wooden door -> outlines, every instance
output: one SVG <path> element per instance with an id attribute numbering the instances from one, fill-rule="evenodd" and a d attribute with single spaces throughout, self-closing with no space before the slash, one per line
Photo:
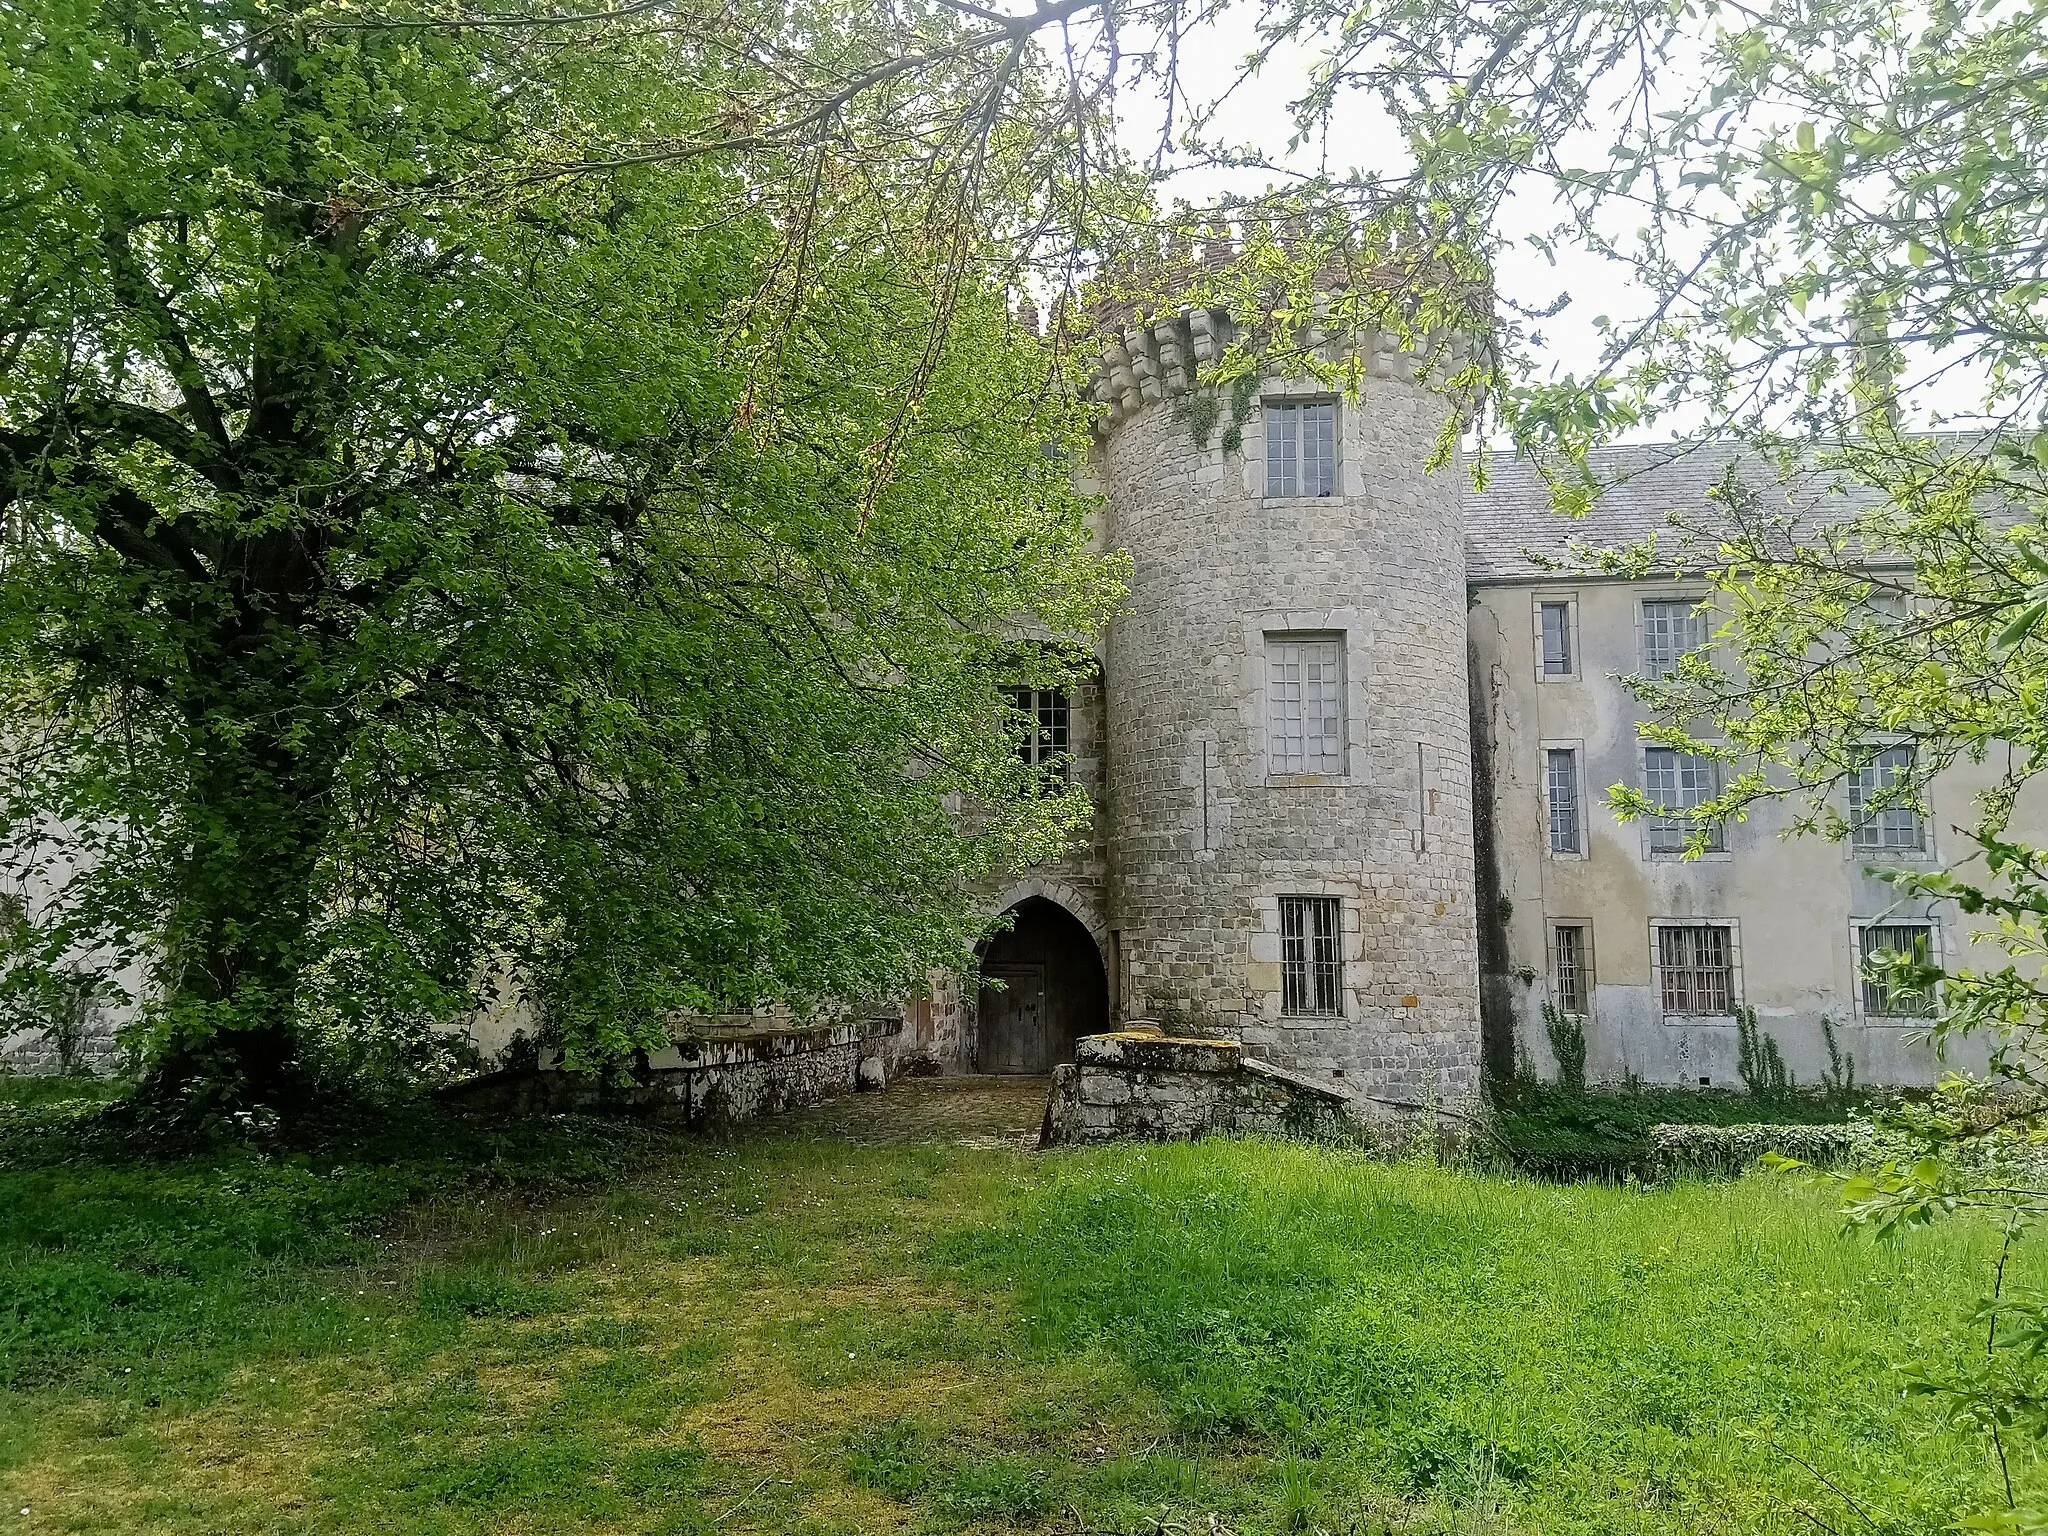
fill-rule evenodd
<path id="1" fill-rule="evenodd" d="M 1039 1074 L 1049 1070 L 1044 988 L 1045 967 L 1012 965 L 989 970 L 985 975 L 1004 984 L 1000 990 L 985 986 L 980 993 L 978 1064 L 982 1072 Z"/>

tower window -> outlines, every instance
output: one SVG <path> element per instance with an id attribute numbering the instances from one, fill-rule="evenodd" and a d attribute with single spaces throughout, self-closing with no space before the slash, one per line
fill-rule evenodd
<path id="1" fill-rule="evenodd" d="M 1872 968 L 1872 959 L 1881 954 L 1903 956 L 1923 965 L 1931 959 L 1932 925 L 1925 922 L 1894 922 L 1866 925 L 1858 933 L 1863 1011 L 1869 1016 L 1928 1017 L 1933 1013 L 1933 999 L 1926 991 L 1901 989 L 1886 971 Z"/>
<path id="2" fill-rule="evenodd" d="M 1547 677 L 1570 677 L 1575 671 L 1572 646 L 1570 602 L 1546 602 L 1539 604 L 1542 674 Z"/>
<path id="3" fill-rule="evenodd" d="M 1649 798 L 1665 809 L 1675 812 L 1689 811 L 1713 799 L 1718 791 L 1718 766 L 1714 759 L 1654 745 L 1645 750 L 1645 791 Z M 1651 819 L 1649 826 L 1649 851 L 1654 854 L 1684 853 L 1698 823 L 1687 815 L 1673 815 Z M 1717 820 L 1706 826 L 1706 851 L 1719 852 L 1724 850 L 1723 827 Z"/>
<path id="4" fill-rule="evenodd" d="M 1335 495 L 1335 406 L 1332 401 L 1295 403 L 1269 402 L 1264 404 L 1266 455 L 1266 496 L 1271 497 L 1327 497 Z"/>
<path id="5" fill-rule="evenodd" d="M 1589 970 L 1585 926 L 1578 924 L 1558 924 L 1553 929 L 1553 982 L 1555 1001 L 1561 1012 L 1583 1016 L 1588 1013 L 1587 1001 Z"/>
<path id="6" fill-rule="evenodd" d="M 1340 909 L 1337 897 L 1284 896 L 1279 899 L 1282 942 L 1282 1012 L 1291 1015 L 1337 1015 L 1341 1013 Z"/>
<path id="7" fill-rule="evenodd" d="M 1910 798 L 1915 757 L 1913 745 L 1905 744 L 1882 748 L 1871 761 L 1858 767 L 1849 778 L 1848 790 L 1853 846 L 1859 850 L 1887 851 L 1920 851 L 1925 843 L 1923 819 Z"/>
<path id="8" fill-rule="evenodd" d="M 1343 769 L 1343 643 L 1340 639 L 1269 635 L 1267 639 L 1270 772 L 1283 775 L 1340 773 Z"/>
<path id="9" fill-rule="evenodd" d="M 1551 852 L 1577 855 L 1581 850 L 1580 803 L 1577 753 L 1571 749 L 1549 749 L 1546 754 L 1549 836 Z"/>
<path id="10" fill-rule="evenodd" d="M 1064 690 L 1014 687 L 1003 690 L 1011 706 L 1025 717 L 1017 726 L 1016 749 L 1021 760 L 1028 766 L 1038 769 L 1049 779 L 1064 783 L 1070 778 L 1070 702 Z"/>
<path id="11" fill-rule="evenodd" d="M 1735 996 L 1732 937 L 1730 928 L 1722 924 L 1660 927 L 1657 931 L 1659 969 L 1663 1012 L 1667 1014 L 1726 1015 L 1733 1011 Z"/>

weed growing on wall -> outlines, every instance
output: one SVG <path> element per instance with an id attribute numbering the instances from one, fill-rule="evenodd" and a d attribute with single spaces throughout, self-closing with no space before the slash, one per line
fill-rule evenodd
<path id="1" fill-rule="evenodd" d="M 1583 1092 L 1586 1086 L 1586 1066 L 1587 1046 L 1583 1018 L 1566 1012 L 1547 1000 L 1541 1007 L 1547 1036 L 1557 1066 L 1559 1086 L 1571 1092 Z"/>
<path id="2" fill-rule="evenodd" d="M 1796 1079 L 1787 1067 L 1774 1037 L 1760 1031 L 1754 1008 L 1743 1004 L 1735 1010 L 1738 1033 L 1738 1071 L 1751 1096 L 1764 1103 L 1777 1103 L 1788 1099 L 1796 1089 Z"/>

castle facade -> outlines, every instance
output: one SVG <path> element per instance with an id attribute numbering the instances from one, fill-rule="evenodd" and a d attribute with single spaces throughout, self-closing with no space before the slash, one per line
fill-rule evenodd
<path id="1" fill-rule="evenodd" d="M 1367 376 L 1354 399 L 1304 379 L 1264 378 L 1234 431 L 1196 431 L 1194 366 L 1220 347 L 1226 317 L 1199 313 L 1128 327 L 1110 343 L 1095 391 L 1108 409 L 1089 472 L 1103 499 L 1101 538 L 1132 558 L 1131 596 L 1105 635 L 1098 680 L 1070 696 L 1033 695 L 1034 751 L 1084 784 L 1098 809 L 1087 846 L 991 901 L 1011 922 L 983 947 L 981 991 L 920 1004 L 904 1042 L 955 1069 L 1041 1072 L 1070 1058 L 1077 1036 L 1128 1022 L 1234 1039 L 1277 1065 L 1339 1082 L 1368 1103 L 1456 1102 L 1476 1095 L 1483 1070 L 1556 1073 L 1555 1029 L 1582 1036 L 1590 1081 L 1740 1088 L 1744 1033 L 1772 1045 L 1798 1083 L 1923 1084 L 1944 1068 L 1921 1038 L 1929 1006 L 1866 981 L 1860 963 L 1873 950 L 1915 948 L 1954 961 L 1975 932 L 1946 904 L 1902 900 L 1868 870 L 1949 860 L 1979 781 L 1966 769 L 1936 779 L 1926 814 L 1860 806 L 1912 748 L 1896 743 L 1844 795 L 1847 842 L 1786 837 L 1789 812 L 1769 804 L 1715 833 L 1704 857 L 1683 856 L 1689 823 L 1616 821 L 1605 789 L 1631 784 L 1678 810 L 1719 792 L 1718 766 L 1642 742 L 1624 676 L 1668 670 L 1716 628 L 1704 582 L 1559 575 L 1543 556 L 1632 542 L 1703 508 L 1736 450 L 1694 443 L 1613 448 L 1593 468 L 1612 488 L 1584 523 L 1558 517 L 1529 465 L 1498 463 L 1482 493 L 1458 463 L 1426 471 L 1446 409 L 1389 337 L 1365 338 Z"/>

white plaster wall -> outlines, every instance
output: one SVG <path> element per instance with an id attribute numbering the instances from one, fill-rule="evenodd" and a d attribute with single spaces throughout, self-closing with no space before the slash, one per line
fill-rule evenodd
<path id="1" fill-rule="evenodd" d="M 1770 804 L 1725 829 L 1726 852 L 1691 861 L 1648 854 L 1641 824 L 1623 825 L 1605 806 L 1608 785 L 1643 783 L 1637 724 L 1643 713 L 1616 679 L 1641 668 L 1639 605 L 1645 598 L 1704 594 L 1704 588 L 1645 581 L 1583 580 L 1479 587 L 1469 614 L 1475 706 L 1488 725 L 1498 879 L 1512 913 L 1506 924 L 1511 970 L 1534 972 L 1534 981 L 1510 981 L 1519 1050 L 1546 1076 L 1555 1070 L 1539 1011 L 1551 992 L 1550 924 L 1577 919 L 1591 927 L 1593 984 L 1588 1027 L 1588 1077 L 1693 1086 L 1740 1087 L 1734 1020 L 1663 1015 L 1654 977 L 1652 925 L 1655 919 L 1714 918 L 1737 927 L 1739 990 L 1802 1083 L 1816 1084 L 1827 1061 L 1820 1021 L 1829 1019 L 1861 1082 L 1907 1085 L 1931 1083 L 1943 1069 L 1910 1020 L 1866 1018 L 1861 1013 L 1852 926 L 1885 915 L 1932 919 L 1945 958 L 1980 965 L 1993 962 L 1996 952 L 1969 942 L 1974 929 L 1950 903 L 1907 902 L 1863 871 L 1871 863 L 1900 860 L 1816 838 L 1787 839 L 1788 809 Z M 1544 750 L 1566 744 L 1579 746 L 1586 856 L 1556 855 L 1549 850 Z M 1972 820 L 1971 796 L 1988 778 L 1980 769 L 1945 773 L 1932 787 L 1929 849 L 1908 867 L 1935 867 L 1961 853 L 1953 826 Z M 1576 604 L 1578 677 L 1539 678 L 1534 604 L 1561 598 Z M 2044 820 L 2038 802 L 2022 805 L 2024 828 L 2039 838 Z M 1982 1066 L 1981 1050 L 1949 1065 Z"/>

